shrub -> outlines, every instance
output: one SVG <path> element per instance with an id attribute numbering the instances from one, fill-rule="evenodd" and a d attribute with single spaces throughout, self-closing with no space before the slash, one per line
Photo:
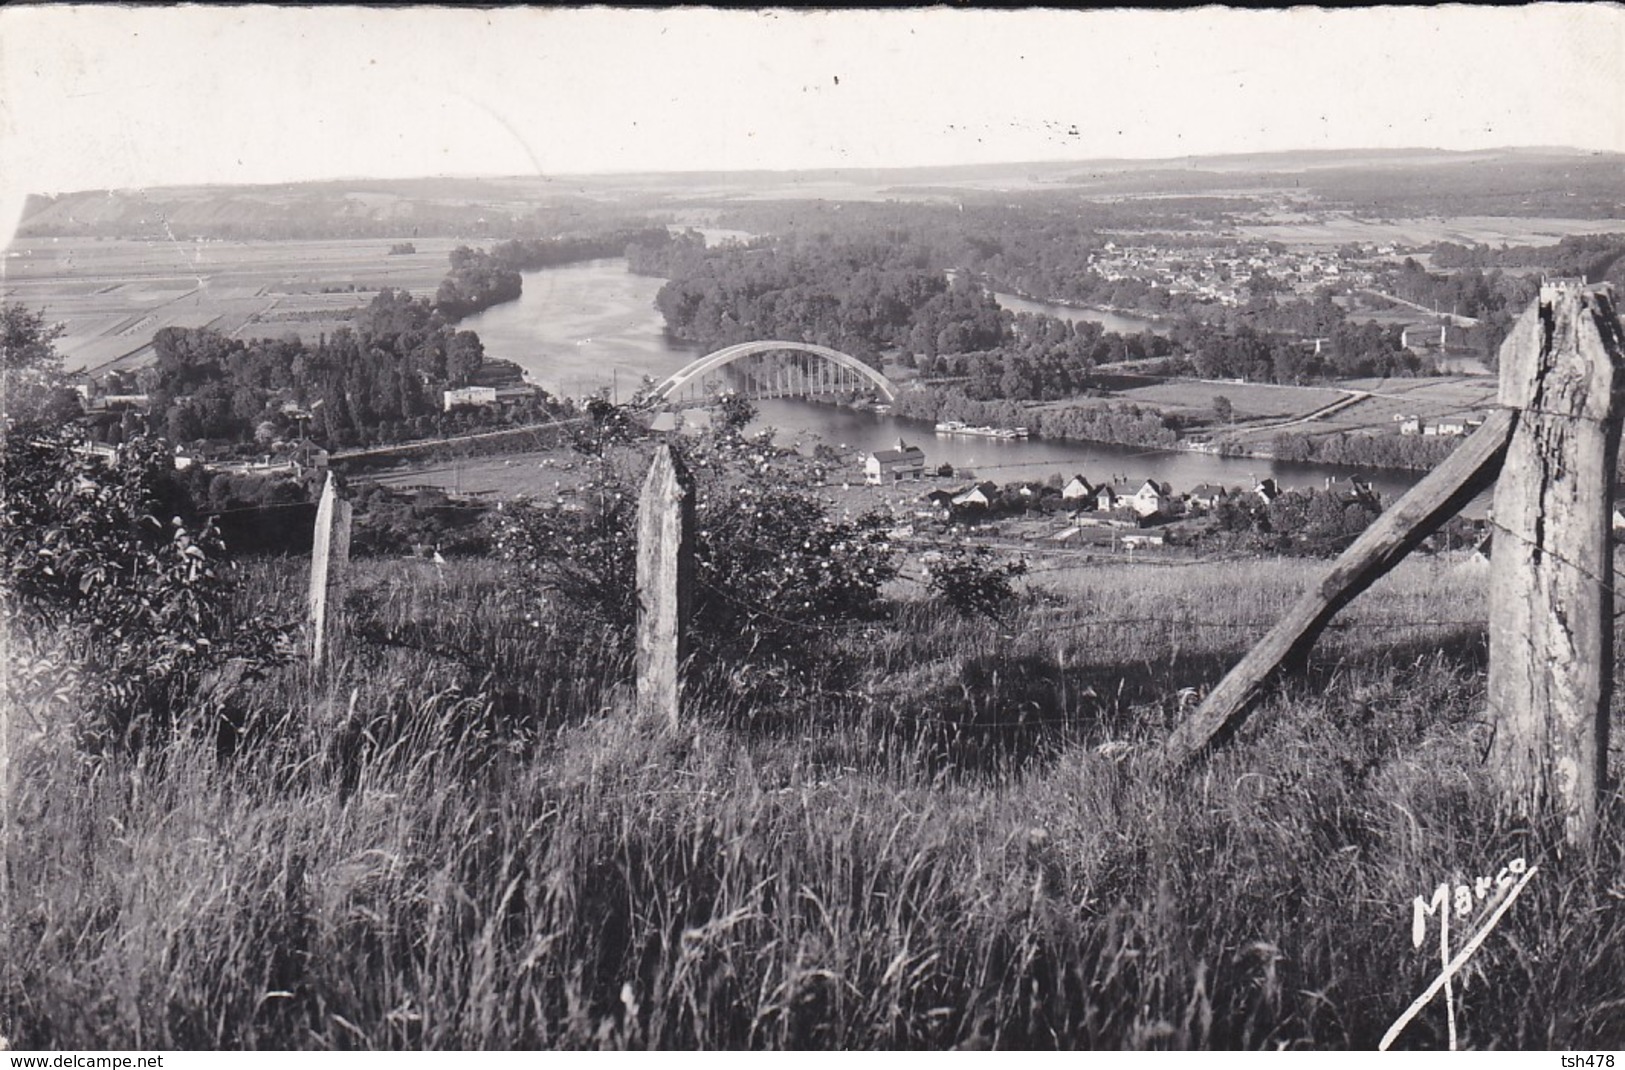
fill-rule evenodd
<path id="1" fill-rule="evenodd" d="M 930 563 L 927 582 L 929 590 L 957 613 L 964 617 L 984 616 L 998 619 L 1014 604 L 1016 593 L 1011 581 L 1027 573 L 1026 564 L 1020 561 L 997 561 L 988 547 L 954 544 L 941 551 L 941 559 Z"/>
<path id="2" fill-rule="evenodd" d="M 78 678 L 85 702 L 78 727 L 84 742 L 96 748 L 114 739 L 138 746 L 152 731 L 167 728 L 172 701 L 196 685 L 205 670 L 234 657 L 262 664 L 288 629 L 256 619 L 228 638 L 222 617 L 229 588 L 223 544 L 213 523 L 189 526 L 180 516 L 188 504 L 173 479 L 173 461 L 165 442 L 143 436 L 130 441 L 114 463 L 74 448 L 81 443 L 69 431 L 8 433 L 0 462 L 5 480 L 4 524 L 0 526 L 8 633 L 25 668 L 12 698 L 66 699 L 66 689 L 45 686 L 50 669 Z"/>

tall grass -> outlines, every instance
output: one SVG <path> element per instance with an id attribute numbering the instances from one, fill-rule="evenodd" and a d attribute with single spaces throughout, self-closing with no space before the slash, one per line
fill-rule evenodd
<path id="1" fill-rule="evenodd" d="M 332 666 L 318 678 L 299 665 L 200 698 L 197 731 L 140 755 L 87 760 L 50 733 L 15 740 L 8 842 L 13 918 L 0 998 L 0 1029 L 17 1047 L 490 1048 L 799 1047 L 1370 1047 L 1437 971 L 1437 947 L 1411 947 L 1411 897 L 1525 857 L 1541 869 L 1457 982 L 1460 1043 L 1475 1047 L 1618 1047 L 1625 1038 L 1625 894 L 1615 805 L 1607 847 L 1589 856 L 1500 816 L 1482 771 L 1483 634 L 1483 601 L 1482 580 L 1413 561 L 1351 608 L 1304 680 L 1264 706 L 1232 747 L 1191 775 L 1160 768 L 1151 745 L 1182 712 L 1179 688 L 1212 684 L 1320 569 L 1272 560 L 1213 569 L 1105 568 L 1035 577 L 1054 597 L 1031 600 L 1006 622 L 965 622 L 919 602 L 841 639 L 852 673 L 802 702 L 743 718 L 720 696 L 675 730 L 629 716 L 624 641 L 576 631 L 493 565 L 364 565 L 355 573 Z M 245 602 L 296 608 L 303 565 L 266 562 Z M 1402 1034 L 1400 1046 L 1443 1047 L 1445 1012 L 1437 1001 Z"/>

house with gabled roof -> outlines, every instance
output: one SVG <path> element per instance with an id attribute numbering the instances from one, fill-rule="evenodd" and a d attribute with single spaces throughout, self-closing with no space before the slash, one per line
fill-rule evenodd
<path id="1" fill-rule="evenodd" d="M 1165 513 L 1169 511 L 1169 499 L 1162 487 L 1153 480 L 1146 479 L 1135 493 L 1127 499 L 1128 506 L 1138 515 L 1143 518 Z"/>
<path id="2" fill-rule="evenodd" d="M 951 503 L 955 508 L 977 507 L 986 508 L 990 506 L 998 489 L 998 485 L 990 481 L 984 481 L 973 485 L 957 494 L 952 498 Z"/>
<path id="3" fill-rule="evenodd" d="M 1061 495 L 1064 500 L 1077 500 L 1090 498 L 1095 494 L 1096 488 L 1086 480 L 1083 475 L 1077 474 L 1062 487 Z"/>
<path id="4" fill-rule="evenodd" d="M 1097 512 L 1111 512 L 1121 507 L 1125 496 L 1115 487 L 1110 484 L 1102 484 L 1096 487 L 1092 500 L 1093 509 Z"/>
<path id="5" fill-rule="evenodd" d="M 925 454 L 919 447 L 907 445 L 900 437 L 894 449 L 876 451 L 869 454 L 865 461 L 865 482 L 872 485 L 897 482 L 905 478 L 920 479 L 924 472 Z"/>

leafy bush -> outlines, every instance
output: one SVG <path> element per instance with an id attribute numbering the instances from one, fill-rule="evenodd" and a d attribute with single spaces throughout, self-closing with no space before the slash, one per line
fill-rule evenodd
<path id="1" fill-rule="evenodd" d="M 168 728 L 170 708 L 199 682 L 204 671 L 234 658 L 262 665 L 288 630 L 256 619 L 228 638 L 223 618 L 229 588 L 223 544 L 213 523 L 189 526 L 181 517 L 188 503 L 173 477 L 173 460 L 164 441 L 143 437 L 130 441 L 112 464 L 82 449 L 73 432 L 10 432 L 0 460 L 5 486 L 0 552 L 3 557 L 7 633 L 24 668 L 12 698 L 66 701 L 69 690 L 48 681 L 51 673 L 77 677 L 83 701 L 78 728 L 85 743 L 98 747 L 114 739 L 138 746 L 152 731 Z"/>
<path id="2" fill-rule="evenodd" d="M 486 529 L 482 521 L 488 510 L 485 506 L 450 503 L 442 491 L 424 490 L 415 494 L 398 492 L 379 484 L 361 485 L 353 500 L 356 509 L 351 548 L 352 556 L 407 556 L 430 548 L 448 557 L 480 555 L 490 551 Z"/>

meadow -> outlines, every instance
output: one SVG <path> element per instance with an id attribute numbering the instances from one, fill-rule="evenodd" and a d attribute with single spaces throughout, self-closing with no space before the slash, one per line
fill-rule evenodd
<path id="1" fill-rule="evenodd" d="M 1485 572 L 1457 558 L 1412 558 L 1348 609 L 1318 647 L 1310 672 L 1260 708 L 1232 746 L 1188 773 L 1161 765 L 1155 743 L 1190 705 L 1186 688 L 1211 686 L 1326 564 L 1258 558 L 1188 567 L 1093 566 L 1036 572 L 1004 619 L 961 619 L 897 580 L 886 619 L 845 627 L 817 687 L 766 705 L 708 691 L 676 727 L 639 720 L 630 710 L 625 639 L 585 627 L 497 562 L 356 562 L 348 581 L 335 655 L 321 674 L 300 662 L 203 691 L 179 736 L 136 755 L 77 751 L 47 706 L 13 716 L 6 953 L 0 966 L 0 1029 L 18 1048 L 1370 1048 L 1438 971 L 1437 947 L 1411 944 L 1412 898 L 1525 858 L 1540 871 L 1456 981 L 1461 1047 L 1615 1049 L 1625 1042 L 1625 888 L 1617 830 L 1590 855 L 1501 815 L 1483 772 Z M 299 615 L 305 562 L 267 558 L 248 565 L 238 607 Z M 1398 1047 L 1445 1047 L 1446 1011 L 1438 998 L 1400 1036 Z"/>
<path id="2" fill-rule="evenodd" d="M 1229 397 L 1238 420 L 1297 417 L 1324 407 L 1347 396 L 1343 391 L 1332 388 L 1188 379 L 1169 379 L 1121 389 L 1114 393 L 1123 400 L 1164 410 L 1183 411 L 1206 417 L 1212 416 L 1214 397 Z"/>

